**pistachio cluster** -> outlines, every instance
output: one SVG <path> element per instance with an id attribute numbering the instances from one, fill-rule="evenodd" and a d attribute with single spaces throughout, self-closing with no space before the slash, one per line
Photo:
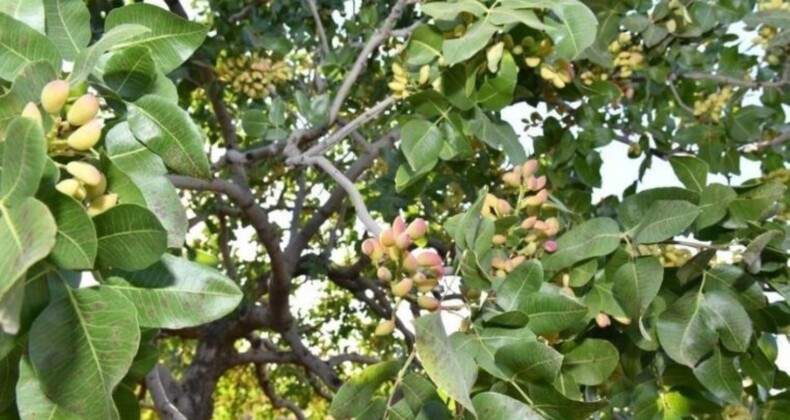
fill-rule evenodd
<path id="1" fill-rule="evenodd" d="M 599 81 L 607 81 L 609 78 L 609 74 L 601 68 L 595 68 L 583 71 L 580 75 L 580 79 L 585 86 L 591 86 L 594 82 Z"/>
<path id="2" fill-rule="evenodd" d="M 635 250 L 631 249 L 632 256 L 642 256 L 651 255 L 657 257 L 662 265 L 665 267 L 681 267 L 693 257 L 692 253 L 687 249 L 678 247 L 674 245 L 654 245 L 638 245 Z"/>
<path id="3" fill-rule="evenodd" d="M 430 311 L 438 310 L 441 306 L 441 302 L 430 294 L 438 284 L 444 273 L 444 267 L 442 259 L 437 252 L 431 249 L 417 249 L 412 245 L 424 245 L 426 241 L 427 222 L 420 218 L 416 219 L 407 226 L 403 217 L 399 216 L 394 219 L 391 227 L 384 229 L 378 237 L 366 239 L 362 244 L 362 252 L 369 257 L 377 268 L 377 278 L 390 286 L 391 293 L 399 302 L 404 299 L 415 301 L 420 308 Z M 375 331 L 375 335 L 388 335 L 395 329 L 394 312 L 393 319 L 381 321 Z"/>
<path id="4" fill-rule="evenodd" d="M 485 198 L 481 212 L 484 217 L 494 220 L 509 217 L 516 217 L 522 220 L 503 232 L 499 232 L 492 237 L 492 244 L 497 252 L 490 262 L 493 275 L 498 278 L 503 278 L 519 265 L 528 259 L 537 257 L 542 253 L 554 253 L 557 249 L 557 243 L 552 239 L 561 231 L 561 224 L 558 218 L 549 215 L 555 208 L 548 201 L 547 181 L 545 176 L 535 177 L 539 164 L 533 159 L 513 168 L 501 177 L 507 188 L 518 191 L 515 207 L 508 201 L 489 193 Z"/>
<path id="5" fill-rule="evenodd" d="M 757 45 L 761 46 L 766 51 L 765 60 L 771 65 L 780 65 L 782 60 L 781 56 L 787 53 L 787 48 L 783 48 L 779 46 L 771 46 L 772 40 L 780 33 L 777 27 L 769 25 L 761 25 L 758 30 L 758 36 L 752 41 Z M 763 0 L 758 5 L 759 11 L 790 11 L 790 2 L 782 0 Z"/>
<path id="6" fill-rule="evenodd" d="M 430 80 L 430 66 L 426 65 L 421 66 L 418 71 L 417 77 L 415 78 L 400 64 L 396 62 L 391 65 L 393 76 L 392 82 L 387 83 L 394 97 L 402 99 L 408 97 L 414 89 L 417 87 L 426 85 Z"/>
<path id="7" fill-rule="evenodd" d="M 673 33 L 683 32 L 687 26 L 694 22 L 693 21 L 689 12 L 685 5 L 679 0 L 670 0 L 668 7 L 670 12 L 664 24 L 668 32 Z"/>
<path id="8" fill-rule="evenodd" d="M 47 135 L 48 148 L 50 156 L 84 156 L 98 143 L 101 137 L 102 124 L 98 116 L 100 108 L 98 98 L 90 93 L 83 94 L 70 103 L 70 84 L 63 80 L 54 80 L 45 85 L 41 93 L 41 106 L 51 120 L 52 128 Z M 73 160 L 64 165 L 58 164 L 72 177 L 60 181 L 56 186 L 57 190 L 87 205 L 87 213 L 91 216 L 97 215 L 116 205 L 119 197 L 115 194 L 106 194 L 107 179 L 94 165 L 81 160 Z M 44 120 L 37 104 L 30 102 L 23 109 L 22 116 L 33 119 L 44 127 L 50 125 L 50 120 L 44 125 Z"/>
<path id="9" fill-rule="evenodd" d="M 558 60 L 551 64 L 546 62 L 544 62 L 540 67 L 539 73 L 542 79 L 546 80 L 552 83 L 557 89 L 561 89 L 571 82 L 574 76 L 573 66 L 568 62 L 564 60 Z"/>
<path id="10" fill-rule="evenodd" d="M 618 35 L 618 39 L 612 42 L 608 47 L 609 52 L 615 55 L 614 64 L 621 78 L 628 78 L 632 76 L 635 71 L 641 70 L 644 66 L 644 53 L 643 46 L 634 42 L 633 37 L 629 32 L 623 32 Z"/>
<path id="11" fill-rule="evenodd" d="M 725 86 L 718 91 L 707 95 L 704 99 L 696 100 L 693 106 L 693 112 L 696 117 L 703 120 L 717 122 L 720 120 L 721 114 L 728 101 L 729 101 L 733 94 L 733 90 L 731 86 Z"/>
<path id="12" fill-rule="evenodd" d="M 219 79 L 229 84 L 230 88 L 237 94 L 253 99 L 262 99 L 276 92 L 277 87 L 291 80 L 293 76 L 288 63 L 284 61 L 275 61 L 271 59 L 254 54 L 234 57 L 222 57 L 217 64 L 217 74 Z"/>
<path id="13" fill-rule="evenodd" d="M 533 36 L 524 37 L 519 45 L 514 46 L 513 51 L 514 55 L 518 55 L 525 54 L 524 63 L 531 68 L 537 68 L 545 59 L 549 55 L 553 52 L 553 44 L 549 38 L 545 38 L 539 41 L 537 41 Z"/>

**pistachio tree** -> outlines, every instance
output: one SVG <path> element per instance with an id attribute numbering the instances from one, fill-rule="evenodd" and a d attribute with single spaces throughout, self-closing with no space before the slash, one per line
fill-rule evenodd
<path id="1" fill-rule="evenodd" d="M 123 5 L 122 1 L 0 0 L 0 207 L 3 251 L 0 255 L 0 413 L 11 418 L 307 418 L 682 418 L 784 418 L 790 415 L 789 376 L 778 367 L 778 340 L 790 327 L 788 248 L 790 53 L 790 3 L 783 1 L 588 0 L 318 1 L 214 0 Z M 638 173 L 616 173 L 625 190 L 614 191 L 607 168 L 631 159 L 638 163 Z M 659 173 L 662 186 L 648 189 L 643 181 Z"/>

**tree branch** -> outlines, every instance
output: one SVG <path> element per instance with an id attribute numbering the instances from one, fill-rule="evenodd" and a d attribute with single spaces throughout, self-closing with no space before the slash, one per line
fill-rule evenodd
<path id="1" fill-rule="evenodd" d="M 151 393 L 155 408 L 162 419 L 171 420 L 187 420 L 187 418 L 172 402 L 162 378 L 161 372 L 162 368 L 158 363 L 146 376 L 145 383 Z M 167 388 L 170 388 L 175 385 L 166 373 L 168 380 Z"/>
<path id="2" fill-rule="evenodd" d="M 309 156 L 317 156 L 329 149 L 335 144 L 356 130 L 364 124 L 385 111 L 395 102 L 395 97 L 389 96 L 368 109 L 351 121 L 332 134 L 323 142 L 319 142 L 303 153 Z"/>
<path id="3" fill-rule="evenodd" d="M 305 0 L 312 15 L 316 25 L 316 32 L 318 36 L 323 54 L 324 56 L 328 56 L 330 54 L 330 50 L 325 30 L 318 11 L 318 7 L 315 0 Z"/>
<path id="4" fill-rule="evenodd" d="M 767 88 L 776 88 L 790 85 L 790 81 L 783 77 L 782 79 L 775 81 L 768 81 L 764 82 L 745 80 L 722 75 L 699 72 L 686 72 L 679 75 L 682 77 L 693 80 L 706 80 L 715 81 L 722 84 L 726 84 L 734 86 L 743 87 L 752 89 Z"/>
<path id="5" fill-rule="evenodd" d="M 270 379 L 265 364 L 255 364 L 256 379 L 260 387 L 275 408 L 284 408 L 293 413 L 298 420 L 305 420 L 306 418 L 302 411 L 294 402 L 278 396 Z"/>

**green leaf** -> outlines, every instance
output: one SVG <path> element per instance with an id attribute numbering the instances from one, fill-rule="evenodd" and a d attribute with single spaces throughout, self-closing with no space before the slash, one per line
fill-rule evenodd
<path id="1" fill-rule="evenodd" d="M 518 75 L 518 68 L 512 56 L 509 52 L 505 52 L 502 56 L 500 64 L 500 70 L 496 76 L 486 81 L 480 88 L 478 94 L 477 101 L 488 109 L 498 111 L 512 103 L 513 99 L 513 93 L 515 88 Z"/>
<path id="2" fill-rule="evenodd" d="M 13 207 L 5 207 L 0 205 L 0 238 L 5 238 L 0 244 L 0 302 L 2 302 L 13 289 L 17 282 L 22 280 L 26 271 L 36 263 L 46 257 L 54 247 L 57 228 L 54 220 L 46 205 L 33 198 L 28 198 Z"/>
<path id="3" fill-rule="evenodd" d="M 707 182 L 707 176 L 710 169 L 708 164 L 704 161 L 694 156 L 682 156 L 674 155 L 668 159 L 678 179 L 690 190 L 700 193 L 705 189 Z"/>
<path id="4" fill-rule="evenodd" d="M 595 275 L 598 270 L 598 263 L 596 259 L 589 259 L 591 260 L 574 265 L 569 272 L 570 279 L 569 284 L 572 287 L 581 287 L 587 284 Z"/>
<path id="5" fill-rule="evenodd" d="M 179 173 L 205 179 L 210 178 L 210 166 L 206 154 L 203 150 L 204 138 L 201 132 L 186 112 L 177 105 L 163 98 L 151 95 L 146 95 L 129 106 L 129 125 L 135 137 L 161 157 L 166 165 Z"/>
<path id="6" fill-rule="evenodd" d="M 454 350 L 449 341 L 439 313 L 421 316 L 414 321 L 416 332 L 416 352 L 427 374 L 439 388 L 474 414 L 474 408 L 469 396 L 477 376 L 477 368 L 470 356 Z"/>
<path id="7" fill-rule="evenodd" d="M 21 418 L 30 419 L 75 420 L 81 418 L 51 401 L 43 391 L 41 383 L 37 377 L 29 360 L 26 356 L 20 360 L 19 369 L 19 377 L 16 389 L 16 399 L 19 412 Z"/>
<path id="8" fill-rule="evenodd" d="M 584 154 L 584 156 L 577 154 L 574 158 L 573 165 L 579 179 L 586 185 L 592 188 L 601 188 L 601 169 L 603 162 L 599 153 L 593 150 Z"/>
<path id="9" fill-rule="evenodd" d="M 542 264 L 537 260 L 530 260 L 521 264 L 508 274 L 506 278 L 499 283 L 496 288 L 497 296 L 497 305 L 506 311 L 511 311 L 516 310 L 520 307 L 530 294 L 537 292 L 540 288 L 544 280 Z"/>
<path id="10" fill-rule="evenodd" d="M 766 107 L 753 105 L 749 105 L 741 108 L 729 115 L 726 121 L 729 136 L 733 141 L 741 143 L 757 141 L 761 133 L 761 123 L 775 113 L 773 109 Z"/>
<path id="11" fill-rule="evenodd" d="M 673 237 L 681 233 L 693 223 L 701 211 L 697 206 L 686 201 L 676 200 L 660 200 L 653 203 L 642 220 L 633 230 L 634 244 L 652 243 L 659 242 Z"/>
<path id="12" fill-rule="evenodd" d="M 88 270 L 93 268 L 97 253 L 98 242 L 95 228 L 83 205 L 71 197 L 58 192 L 53 189 L 41 198 L 48 206 L 57 226 L 57 233 L 55 245 L 50 256 L 51 260 L 60 268 L 71 270 Z"/>
<path id="13" fill-rule="evenodd" d="M 409 42 L 406 48 L 407 54 L 407 58 L 406 63 L 411 66 L 421 66 L 429 63 L 434 59 L 442 54 L 442 44 L 444 40 L 443 36 L 438 30 L 431 26 L 426 24 L 422 24 L 413 31 L 409 39 Z"/>
<path id="14" fill-rule="evenodd" d="M 159 262 L 143 270 L 130 272 L 112 271 L 104 286 L 117 291 L 131 301 L 137 309 L 139 322 L 142 327 L 176 329 L 197 326 L 220 318 L 235 309 L 241 301 L 242 294 L 237 285 L 215 269 L 174 256 L 165 254 Z"/>
<path id="15" fill-rule="evenodd" d="M 437 2 L 424 4 L 421 8 L 422 12 L 438 20 L 451 20 L 462 13 L 468 13 L 476 16 L 480 16 L 489 10 L 481 3 L 475 0 L 461 0 L 456 2 Z"/>
<path id="16" fill-rule="evenodd" d="M 730 295 L 719 290 L 711 290 L 704 293 L 704 303 L 707 310 L 710 315 L 711 326 L 715 328 L 721 339 L 722 344 L 729 350 L 735 352 L 745 352 L 748 348 L 752 336 L 753 330 L 752 321 L 743 306 L 734 298 Z"/>
<path id="17" fill-rule="evenodd" d="M 743 261 L 748 272 L 754 274 L 761 272 L 762 264 L 761 255 L 764 249 L 774 240 L 784 237 L 783 232 L 772 230 L 770 230 L 759 235 L 749 243 L 743 253 Z"/>
<path id="18" fill-rule="evenodd" d="M 0 13 L 4 13 L 9 16 L 17 20 L 26 24 L 40 33 L 45 34 L 45 14 L 43 0 L 5 0 L 0 3 Z"/>
<path id="19" fill-rule="evenodd" d="M 497 27 L 493 25 L 486 20 L 480 20 L 470 25 L 465 34 L 459 38 L 445 40 L 443 44 L 443 55 L 446 65 L 451 66 L 466 60 L 473 56 L 487 45 L 491 38 L 497 31 Z"/>
<path id="20" fill-rule="evenodd" d="M 634 261 L 630 261 L 618 268 L 613 275 L 613 287 L 612 291 L 615 298 L 624 310 L 628 317 L 637 320 L 641 318 L 647 308 L 659 292 L 663 281 L 664 272 L 663 267 L 656 257 L 651 256 L 638 258 Z"/>
<path id="21" fill-rule="evenodd" d="M 173 185 L 166 177 L 167 170 L 162 159 L 137 141 L 132 134 L 127 123 L 121 123 L 114 126 L 107 134 L 105 138 L 105 147 L 114 168 L 126 175 L 139 194 L 133 194 L 137 197 L 134 201 L 122 196 L 124 202 L 143 205 L 153 212 L 167 231 L 168 247 L 175 248 L 182 246 L 188 227 L 187 216 L 177 191 Z M 117 187 L 113 184 L 115 171 L 111 170 L 108 174 L 111 189 Z"/>
<path id="22" fill-rule="evenodd" d="M 119 415 L 113 402 L 112 393 L 128 370 L 136 353 L 140 339 L 135 308 L 128 300 L 116 291 L 100 287 L 96 288 L 72 289 L 66 285 L 62 285 L 64 292 L 60 298 L 51 302 L 34 322 L 29 334 L 29 356 L 35 371 L 39 373 L 42 391 L 57 405 L 84 418 L 118 419 Z"/>
<path id="23" fill-rule="evenodd" d="M 600 339 L 585 339 L 582 343 L 575 347 L 564 355 L 564 359 L 562 364 L 563 370 L 569 373 L 576 383 L 583 385 L 598 385 L 604 383 L 609 377 L 618 365 L 620 356 L 616 347 L 608 341 Z"/>
<path id="24" fill-rule="evenodd" d="M 475 395 L 472 401 L 480 419 L 508 419 L 531 420 L 539 420 L 544 418 L 526 404 L 520 401 L 499 393 L 491 392 L 485 392 Z"/>
<path id="25" fill-rule="evenodd" d="M 543 258 L 543 263 L 545 271 L 557 271 L 570 266 L 577 262 L 591 258 L 610 254 L 619 246 L 621 235 L 618 225 L 614 220 L 607 218 L 595 218 L 584 222 L 565 233 L 557 240 L 558 248 L 556 252 Z"/>
<path id="26" fill-rule="evenodd" d="M 544 343 L 537 341 L 526 341 L 505 345 L 496 352 L 495 359 L 497 365 L 511 382 L 516 381 L 522 383 L 537 381 L 552 383 L 559 373 L 563 360 L 563 355 Z"/>
<path id="27" fill-rule="evenodd" d="M 562 331 L 573 326 L 584 318 L 587 314 L 588 308 L 570 297 L 562 293 L 557 293 L 537 292 L 529 295 L 525 301 L 522 310 L 527 314 L 529 319 L 528 326 L 534 333 L 539 334 Z"/>
<path id="28" fill-rule="evenodd" d="M 705 305 L 703 297 L 700 292 L 692 290 L 687 293 L 674 302 L 668 309 L 659 316 L 657 331 L 659 342 L 668 356 L 678 363 L 692 368 L 717 345 L 718 337 L 713 322 L 713 316 Z"/>
<path id="29" fill-rule="evenodd" d="M 734 358 L 726 357 L 722 354 L 720 350 L 716 349 L 711 357 L 703 361 L 693 369 L 694 375 L 709 391 L 718 398 L 726 402 L 740 405 L 742 401 L 743 388 L 741 382 L 741 378 L 734 364 Z"/>
<path id="30" fill-rule="evenodd" d="M 242 115 L 242 127 L 246 135 L 252 137 L 262 137 L 270 126 L 268 119 L 262 110 L 258 109 L 247 109 Z"/>
<path id="31" fill-rule="evenodd" d="M 127 384 L 121 383 L 115 390 L 113 394 L 113 400 L 118 410 L 121 420 L 139 420 L 141 416 L 140 413 L 140 404 L 136 393 Z"/>
<path id="32" fill-rule="evenodd" d="M 123 50 L 111 56 L 104 67 L 103 79 L 106 85 L 124 99 L 129 100 L 134 100 L 140 97 L 151 87 L 157 76 L 155 64 L 148 48 L 141 46 L 135 46 Z"/>
<path id="33" fill-rule="evenodd" d="M 118 47 L 122 43 L 130 39 L 151 32 L 146 26 L 128 24 L 118 26 L 107 30 L 102 37 L 94 44 L 88 48 L 81 51 L 77 56 L 75 60 L 72 72 L 69 76 L 70 86 L 75 86 L 85 81 L 92 72 L 101 56 L 110 49 Z"/>
<path id="34" fill-rule="evenodd" d="M 356 375 L 344 383 L 333 399 L 329 411 L 332 416 L 339 419 L 353 418 L 361 414 L 365 410 L 376 390 L 385 382 L 395 377 L 400 369 L 401 364 L 396 361 L 387 361 L 366 368 L 360 374 Z"/>
<path id="35" fill-rule="evenodd" d="M 105 30 L 109 31 L 121 25 L 128 24 L 142 25 L 149 28 L 150 32 L 135 37 L 119 44 L 116 48 L 124 48 L 132 46 L 146 46 L 151 50 L 158 69 L 164 73 L 168 73 L 178 67 L 191 56 L 194 51 L 202 44 L 209 29 L 200 24 L 188 21 L 162 8 L 148 4 L 134 4 L 112 10 L 107 17 L 105 24 Z"/>
<path id="36" fill-rule="evenodd" d="M 737 195 L 735 191 L 730 187 L 722 184 L 711 184 L 702 191 L 699 206 L 701 212 L 695 221 L 695 229 L 700 230 L 712 226 L 720 221 L 726 216 L 728 206 L 736 199 Z"/>
<path id="37" fill-rule="evenodd" d="M 112 267 L 125 270 L 140 270 L 150 266 L 157 261 L 167 248 L 167 234 L 155 215 L 145 208 L 134 204 L 119 204 L 93 218 L 96 228 L 99 245 L 97 259 L 97 265 L 104 267 Z"/>
<path id="38" fill-rule="evenodd" d="M 401 149 L 410 165 L 415 171 L 420 171 L 432 168 L 437 162 L 443 143 L 442 138 L 442 134 L 437 125 L 426 120 L 418 119 L 414 119 L 405 124 L 401 129 Z"/>
<path id="39" fill-rule="evenodd" d="M 569 60 L 576 59 L 595 42 L 598 23 L 596 17 L 589 8 L 580 1 L 572 0 L 560 0 L 551 2 L 550 9 L 559 17 L 561 23 L 548 18 L 545 22 L 550 28 L 545 31 L 553 38 L 555 50 L 560 57 Z"/>
<path id="40" fill-rule="evenodd" d="M 30 118 L 19 117 L 11 122 L 6 132 L 2 165 L 2 177 L 0 181 L 0 204 L 8 206 L 14 206 L 25 199 L 33 196 L 38 188 L 40 180 L 43 174 L 47 155 L 47 147 L 42 128 L 37 122 Z"/>
<path id="41" fill-rule="evenodd" d="M 72 61 L 88 44 L 91 38 L 90 13 L 84 2 L 77 0 L 44 0 L 44 5 L 46 12 L 47 35 L 60 52 L 65 60 Z"/>
<path id="42" fill-rule="evenodd" d="M 4 28 L 0 33 L 0 78 L 12 82 L 22 68 L 35 61 L 46 61 L 59 70 L 61 66 L 61 56 L 58 50 L 48 38 L 25 24 L 3 13 L 0 13 L 0 28 Z"/>
<path id="43" fill-rule="evenodd" d="M 401 383 L 401 387 L 403 391 L 404 398 L 413 412 L 417 412 L 426 404 L 431 401 L 441 401 L 436 388 L 432 383 L 421 375 L 414 373 L 410 373 L 404 377 Z"/>
<path id="44" fill-rule="evenodd" d="M 489 117 L 478 108 L 476 108 L 474 120 L 472 120 L 470 128 L 478 138 L 490 146 L 499 150 L 503 150 L 512 164 L 518 165 L 526 162 L 526 154 L 518 136 L 511 125 L 504 121 L 493 122 Z"/>
<path id="45" fill-rule="evenodd" d="M 633 229 L 641 222 L 654 203 L 661 200 L 678 200 L 687 201 L 695 204 L 699 202 L 699 194 L 683 188 L 671 187 L 665 187 L 663 188 L 654 188 L 630 195 L 624 198 L 618 209 L 618 215 L 620 223 L 627 229 Z"/>
<path id="46" fill-rule="evenodd" d="M 765 212 L 781 199 L 786 189 L 784 185 L 773 182 L 769 182 L 760 185 L 741 194 L 734 200 L 730 204 L 728 209 L 732 217 L 743 221 L 760 220 L 765 218 Z"/>

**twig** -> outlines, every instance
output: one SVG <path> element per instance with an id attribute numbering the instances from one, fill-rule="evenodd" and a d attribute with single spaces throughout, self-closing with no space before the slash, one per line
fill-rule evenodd
<path id="1" fill-rule="evenodd" d="M 393 392 L 389 396 L 387 401 L 386 410 L 384 415 L 384 419 L 386 420 L 390 418 L 390 411 L 394 401 L 395 392 L 402 382 L 409 367 L 414 359 L 416 355 L 416 351 L 412 350 L 409 355 L 404 364 L 398 373 L 393 387 Z"/>
<path id="2" fill-rule="evenodd" d="M 238 12 L 232 15 L 228 19 L 228 23 L 235 23 L 250 14 L 253 9 L 269 1 L 267 0 L 254 0 L 253 2 L 243 8 Z"/>
<path id="3" fill-rule="evenodd" d="M 345 101 L 357 79 L 361 74 L 366 66 L 370 56 L 376 48 L 390 36 L 396 22 L 401 15 L 406 6 L 412 0 L 398 0 L 391 9 L 390 13 L 376 33 L 373 35 L 363 47 L 351 69 L 346 76 L 334 99 L 330 108 L 328 123 L 332 125 L 336 120 L 339 115 L 340 109 Z"/>
<path id="4" fill-rule="evenodd" d="M 676 87 L 674 83 L 674 77 L 669 77 L 667 81 L 670 89 L 678 105 L 683 109 L 693 115 L 694 115 L 694 109 L 689 106 L 682 100 Z"/>
<path id="5" fill-rule="evenodd" d="M 744 87 L 752 89 L 767 88 L 776 88 L 790 85 L 790 80 L 783 78 L 779 80 L 762 82 L 758 81 L 750 81 L 722 75 L 697 72 L 689 72 L 678 75 L 681 77 L 693 80 L 709 80 L 724 84 L 728 84 L 733 86 Z"/>
<path id="6" fill-rule="evenodd" d="M 365 226 L 368 231 L 375 237 L 379 236 L 382 230 L 380 226 L 371 216 L 359 191 L 353 183 L 328 160 L 322 156 L 307 156 L 303 155 L 296 158 L 293 163 L 313 165 L 317 165 L 333 179 L 344 189 L 355 208 L 357 217 Z"/>
<path id="7" fill-rule="evenodd" d="M 700 243 L 681 240 L 666 240 L 668 241 L 659 242 L 659 244 L 668 245 L 677 245 L 690 247 L 700 249 L 728 250 L 731 247 L 728 245 L 716 245 Z"/>
<path id="8" fill-rule="evenodd" d="M 329 136 L 326 141 L 318 143 L 305 152 L 305 155 L 312 156 L 316 156 L 322 154 L 338 142 L 355 131 L 361 126 L 386 110 L 395 102 L 395 97 L 389 96 L 365 111 L 353 120 Z"/>
<path id="9" fill-rule="evenodd" d="M 255 368 L 256 376 L 259 386 L 275 408 L 284 408 L 293 413 L 298 420 L 305 420 L 306 418 L 301 409 L 292 401 L 283 398 L 277 395 L 269 377 L 268 372 L 265 365 L 261 364 L 255 364 Z"/>
<path id="10" fill-rule="evenodd" d="M 751 143 L 743 146 L 738 149 L 746 152 L 755 152 L 781 145 L 786 142 L 790 141 L 790 130 L 788 130 L 779 135 L 773 139 L 767 141 L 761 142 Z"/>
<path id="11" fill-rule="evenodd" d="M 346 353 L 331 357 L 330 357 L 328 361 L 329 365 L 333 367 L 345 362 L 351 362 L 370 365 L 371 364 L 375 364 L 381 361 L 377 358 L 368 356 L 355 353 Z"/>
<path id="12" fill-rule="evenodd" d="M 324 56 L 328 56 L 330 54 L 330 50 L 325 30 L 318 11 L 318 7 L 315 0 L 305 0 L 312 15 L 316 25 L 316 30 Z"/>

